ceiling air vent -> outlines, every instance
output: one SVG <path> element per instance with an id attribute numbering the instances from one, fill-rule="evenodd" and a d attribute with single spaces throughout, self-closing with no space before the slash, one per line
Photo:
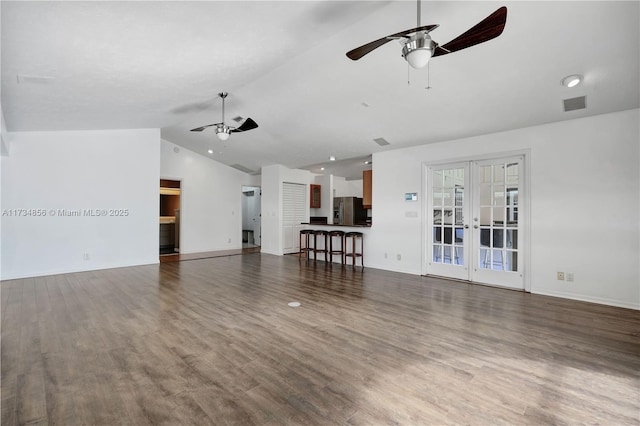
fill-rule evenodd
<path id="1" fill-rule="evenodd" d="M 255 171 L 248 168 L 239 164 L 234 164 L 229 167 L 231 167 L 246 173 L 251 174 L 255 173 Z"/>
<path id="2" fill-rule="evenodd" d="M 238 123 L 242 121 L 243 119 L 244 118 L 240 116 L 236 116 L 238 117 L 233 118 L 234 121 Z"/>
<path id="3" fill-rule="evenodd" d="M 374 143 L 375 141 L 378 145 L 383 146 L 389 145 L 390 143 L 383 138 L 378 138 L 374 139 Z"/>
<path id="4" fill-rule="evenodd" d="M 576 110 L 585 109 L 586 107 L 586 96 L 582 96 L 580 97 L 572 98 L 563 100 L 564 107 L 564 111 L 567 112 Z"/>
<path id="5" fill-rule="evenodd" d="M 29 83 L 34 84 L 47 84 L 52 83 L 55 79 L 54 77 L 46 76 L 31 75 L 23 74 L 19 74 L 15 77 L 17 77 L 17 84 L 25 84 Z"/>

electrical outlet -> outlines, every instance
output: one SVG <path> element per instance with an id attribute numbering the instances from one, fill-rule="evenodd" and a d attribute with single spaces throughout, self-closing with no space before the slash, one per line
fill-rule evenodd
<path id="1" fill-rule="evenodd" d="M 400 261 L 401 261 L 401 254 L 397 254 L 397 260 Z"/>
<path id="2" fill-rule="evenodd" d="M 90 258 L 89 253 L 84 253 L 83 256 L 83 260 L 88 261 Z"/>
<path id="3" fill-rule="evenodd" d="M 231 238 L 228 238 L 228 243 L 231 243 Z"/>
<path id="4" fill-rule="evenodd" d="M 387 259 L 388 258 L 388 254 L 386 253 L 384 253 L 384 259 Z"/>
<path id="5" fill-rule="evenodd" d="M 570 272 L 566 273 L 566 281 L 569 282 L 573 282 L 574 280 L 574 273 L 568 273 Z"/>
<path id="6" fill-rule="evenodd" d="M 561 281 L 565 280 L 565 276 L 564 272 L 557 272 L 557 280 L 561 280 Z"/>

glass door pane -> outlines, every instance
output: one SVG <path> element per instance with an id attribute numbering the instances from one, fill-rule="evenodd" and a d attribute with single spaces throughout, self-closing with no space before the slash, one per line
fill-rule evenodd
<path id="1" fill-rule="evenodd" d="M 517 288 L 523 288 L 523 275 L 520 270 L 522 263 L 520 249 L 518 245 L 518 235 L 520 231 L 520 225 L 518 216 L 520 185 L 520 175 L 522 158 L 513 158 L 478 162 L 474 163 L 474 175 L 478 183 L 475 188 L 476 200 L 474 207 L 474 231 L 472 280 L 479 282 Z"/>
<path id="2" fill-rule="evenodd" d="M 428 226 L 430 230 L 428 234 L 427 253 L 428 273 L 438 275 L 461 279 L 468 279 L 468 268 L 467 264 L 468 252 L 465 219 L 469 217 L 466 192 L 468 191 L 469 163 L 464 163 L 430 168 L 428 180 L 429 187 L 428 206 L 429 211 Z"/>

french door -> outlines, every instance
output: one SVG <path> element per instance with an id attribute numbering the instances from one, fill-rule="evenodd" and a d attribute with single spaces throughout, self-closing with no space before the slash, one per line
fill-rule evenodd
<path id="1" fill-rule="evenodd" d="M 518 289 L 524 289 L 523 217 L 523 157 L 507 158 L 429 166 L 427 170 L 427 201 L 426 272 L 429 274 Z"/>

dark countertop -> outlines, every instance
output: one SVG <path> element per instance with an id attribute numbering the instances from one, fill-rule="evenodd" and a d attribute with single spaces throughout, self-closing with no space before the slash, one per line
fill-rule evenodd
<path id="1" fill-rule="evenodd" d="M 351 225 L 331 224 L 327 224 L 311 223 L 307 222 L 305 223 L 300 223 L 303 225 L 320 226 L 341 227 L 352 227 L 365 228 L 369 228 L 373 225 L 369 224 L 357 224 Z"/>

